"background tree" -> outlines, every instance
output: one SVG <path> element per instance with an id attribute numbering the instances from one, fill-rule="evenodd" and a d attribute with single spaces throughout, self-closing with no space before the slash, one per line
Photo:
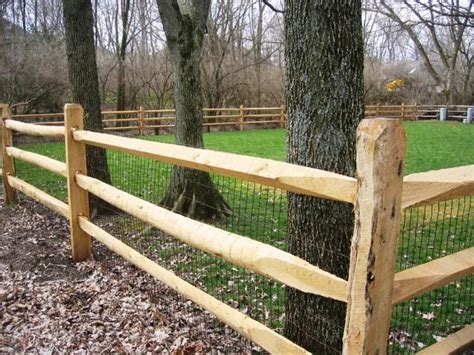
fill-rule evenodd
<path id="1" fill-rule="evenodd" d="M 84 122 L 84 129 L 93 131 L 102 131 L 102 126 L 100 100 L 99 87 L 94 43 L 93 24 L 94 26 L 91 0 L 63 0 L 63 7 L 66 45 L 70 87 L 73 101 L 80 104 L 84 109 L 85 113 Z M 111 183 L 107 160 L 106 151 L 98 147 L 86 146 L 86 152 L 88 175 L 99 179 L 107 183 Z M 97 198 L 91 197 L 91 205 L 99 212 L 103 212 Z"/>
<path id="2" fill-rule="evenodd" d="M 202 126 L 203 116 L 203 99 L 200 81 L 200 66 L 201 52 L 208 14 L 210 6 L 210 0 L 191 0 L 187 1 L 167 0 L 158 0 L 157 3 L 165 34 L 172 64 L 176 113 L 176 143 L 184 146 L 203 148 Z M 212 182 L 209 174 L 199 171 L 174 166 L 171 182 L 161 203 L 174 211 L 199 219 L 207 219 L 222 218 L 230 212 L 229 207 L 220 193 Z"/>
<path id="3" fill-rule="evenodd" d="M 446 104 L 452 104 L 455 97 L 466 97 L 467 85 L 470 79 L 471 73 L 473 34 L 472 12 L 473 2 L 469 1 L 464 4 L 458 0 L 440 1 L 405 0 L 399 1 L 373 1 L 367 6 L 368 10 L 375 11 L 389 19 L 408 35 L 416 49 L 416 55 L 420 56 L 427 71 L 442 93 Z M 462 85 L 456 85 L 457 80 Z M 471 53 L 466 56 L 462 54 Z"/>
<path id="4" fill-rule="evenodd" d="M 286 103 L 288 110 L 288 162 L 339 173 L 350 176 L 355 175 L 355 135 L 357 126 L 364 114 L 363 60 L 364 56 L 360 0 L 350 0 L 330 2 L 323 0 L 289 0 L 286 4 L 285 17 L 286 67 Z M 353 231 L 353 213 L 351 205 L 289 193 L 288 224 L 288 251 L 342 278 L 347 278 L 351 239 Z M 346 304 L 287 288 L 285 333 L 291 339 L 315 354 L 339 353 L 341 350 Z"/>

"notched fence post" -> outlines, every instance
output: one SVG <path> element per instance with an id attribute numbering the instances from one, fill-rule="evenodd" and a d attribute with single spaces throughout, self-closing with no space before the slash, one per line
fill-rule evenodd
<path id="1" fill-rule="evenodd" d="M 68 200 L 70 215 L 70 222 L 72 255 L 74 261 L 83 261 L 91 258 L 91 237 L 79 227 L 78 220 L 78 216 L 89 217 L 89 205 L 88 192 L 78 186 L 75 179 L 75 174 L 80 173 L 87 176 L 86 157 L 85 144 L 74 140 L 73 135 L 74 130 L 83 130 L 83 123 L 84 111 L 80 105 L 72 104 L 66 104 L 64 108 L 65 126 L 65 143 L 67 172 Z"/>
<path id="2" fill-rule="evenodd" d="M 11 204 L 16 202 L 17 198 L 16 190 L 9 184 L 8 180 L 8 176 L 15 176 L 15 171 L 13 158 L 6 153 L 6 148 L 13 146 L 13 139 L 12 130 L 5 126 L 5 120 L 11 118 L 11 114 L 9 106 L 6 104 L 0 104 L 1 116 L 1 148 L 3 160 L 3 170 L 2 175 L 3 185 L 5 200 L 5 205 Z"/>
<path id="3" fill-rule="evenodd" d="M 360 123 L 357 133 L 357 170 L 358 188 L 355 209 L 355 228 L 352 243 L 349 277 L 349 293 L 344 336 L 343 354 L 386 354 L 391 321 L 392 303 L 392 291 L 396 262 L 397 244 L 400 228 L 401 203 L 406 139 L 402 119 L 381 119 L 366 119 Z"/>

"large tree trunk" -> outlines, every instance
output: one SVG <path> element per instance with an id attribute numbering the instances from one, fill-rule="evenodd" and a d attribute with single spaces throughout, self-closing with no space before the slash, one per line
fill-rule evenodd
<path id="1" fill-rule="evenodd" d="M 176 108 L 176 143 L 185 146 L 203 148 L 202 130 L 203 116 L 203 99 L 200 78 L 200 65 L 201 51 L 206 21 L 209 12 L 210 0 L 198 0 L 183 2 L 177 2 L 177 0 L 157 0 L 158 6 L 170 53 L 173 72 L 175 104 Z M 207 173 L 183 168 L 175 167 L 165 196 L 161 203 L 172 210 L 190 217 L 204 220 L 219 219 L 230 213 L 229 207 Z"/>
<path id="2" fill-rule="evenodd" d="M 356 128 L 363 115 L 363 50 L 361 12 L 361 0 L 330 1 L 322 0 L 289 0 L 285 13 L 286 68 L 287 82 L 286 88 L 288 115 L 288 162 L 353 176 L 355 172 L 355 138 Z M 288 248 L 290 253 L 298 255 L 321 268 L 347 279 L 351 238 L 353 230 L 353 211 L 351 205 L 294 194 L 290 194 L 288 213 Z M 315 354 L 328 354 L 341 352 L 346 304 L 287 288 L 285 334 L 291 339 Z"/>
<path id="3" fill-rule="evenodd" d="M 99 87 L 96 60 L 96 56 L 94 44 L 92 4 L 90 0 L 63 0 L 63 6 L 69 75 L 69 79 L 73 102 L 81 104 L 85 111 L 84 124 L 85 129 L 93 131 L 102 131 L 102 127 Z M 86 151 L 88 175 L 110 184 L 111 180 L 109 172 L 107 158 L 105 150 L 97 147 L 87 146 Z M 105 212 L 101 207 L 104 203 L 99 203 L 99 199 L 91 196 L 90 201 L 91 207 L 99 213 Z"/>
<path id="4" fill-rule="evenodd" d="M 116 111 L 125 111 L 127 104 L 125 75 L 126 53 L 128 45 L 129 18 L 130 12 L 130 0 L 122 0 L 118 6 L 120 6 L 122 28 L 121 29 L 121 37 L 120 42 L 117 49 L 118 71 L 117 80 L 117 100 Z M 117 122 L 117 127 L 124 127 L 129 125 L 129 122 Z"/>

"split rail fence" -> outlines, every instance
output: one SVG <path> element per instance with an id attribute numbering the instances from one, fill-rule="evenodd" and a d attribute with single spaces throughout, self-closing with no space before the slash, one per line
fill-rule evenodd
<path id="1" fill-rule="evenodd" d="M 225 127 L 238 130 L 266 126 L 285 128 L 286 118 L 285 106 L 275 107 L 246 107 L 242 105 L 237 108 L 203 108 L 203 126 L 207 129 L 214 127 Z M 143 136 L 149 132 L 159 133 L 159 131 L 165 129 L 169 130 L 175 128 L 175 109 L 146 110 L 141 106 L 138 110 L 112 111 L 103 111 L 101 116 L 105 131 L 118 132 L 131 131 Z M 366 117 L 375 117 L 398 118 L 404 120 L 440 120 L 440 109 L 446 109 L 446 119 L 459 121 L 466 120 L 474 115 L 474 106 L 459 105 L 455 106 L 427 105 L 366 105 Z M 13 115 L 13 119 L 47 126 L 64 125 L 64 113 L 52 113 L 50 114 L 35 114 Z M 469 117 L 469 110 L 473 111 Z"/>
<path id="2" fill-rule="evenodd" d="M 13 120 L 8 106 L 2 105 L 3 167 L 3 180 L 6 203 L 15 202 L 17 190 L 69 219 L 73 260 L 80 262 L 91 258 L 92 237 L 116 253 L 208 311 L 238 332 L 271 353 L 308 353 L 306 350 L 269 328 L 187 282 L 138 252 L 90 221 L 88 198 L 90 194 L 196 248 L 302 291 L 327 297 L 347 303 L 347 312 L 342 351 L 346 354 L 386 353 L 393 306 L 399 303 L 472 274 L 474 270 L 474 247 L 467 249 L 400 272 L 395 272 L 397 242 L 400 230 L 400 218 L 402 209 L 474 194 L 474 165 L 433 172 L 415 174 L 402 178 L 405 158 L 405 133 L 401 120 L 382 118 L 362 120 L 357 133 L 357 179 L 325 171 L 264 159 L 153 142 L 88 131 L 83 128 L 83 110 L 80 105 L 66 104 L 64 110 L 65 126 L 42 126 Z M 179 166 L 237 178 L 291 192 L 354 204 L 355 212 L 355 227 L 351 251 L 349 279 L 344 280 L 286 252 L 265 244 L 180 215 L 134 196 L 87 175 L 85 149 L 87 145 L 118 151 Z M 22 160 L 67 178 L 68 204 L 64 203 L 15 176 L 14 159 Z M 44 137 L 63 137 L 65 141 L 66 163 L 13 147 L 13 132 Z M 472 341 L 471 325 L 439 343 L 433 345 L 433 349 L 458 349 Z"/>

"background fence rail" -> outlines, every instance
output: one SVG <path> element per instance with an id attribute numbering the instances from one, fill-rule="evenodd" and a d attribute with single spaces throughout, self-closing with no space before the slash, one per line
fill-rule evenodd
<path id="1" fill-rule="evenodd" d="M 286 114 L 284 105 L 277 107 L 241 107 L 219 108 L 203 108 L 203 127 L 209 132 L 211 128 L 241 130 L 262 127 L 284 128 L 286 123 Z M 102 111 L 102 118 L 105 132 L 129 132 L 140 135 L 157 134 L 173 130 L 175 126 L 175 109 L 145 109 L 141 107 L 137 110 L 111 111 Z M 440 120 L 440 109 L 446 109 L 446 120 L 461 121 L 465 120 L 471 122 L 474 115 L 474 105 L 454 105 L 450 106 L 432 105 L 408 105 L 404 104 L 398 105 L 379 105 L 367 105 L 365 109 L 366 117 L 385 117 L 412 121 L 425 120 Z M 63 125 L 65 115 L 61 113 L 13 115 L 13 119 L 47 126 Z"/>

